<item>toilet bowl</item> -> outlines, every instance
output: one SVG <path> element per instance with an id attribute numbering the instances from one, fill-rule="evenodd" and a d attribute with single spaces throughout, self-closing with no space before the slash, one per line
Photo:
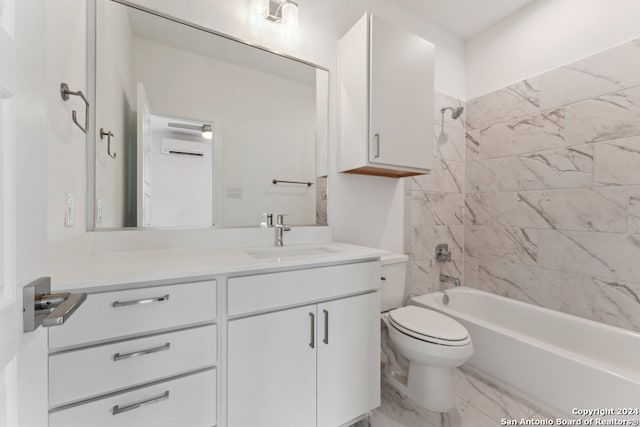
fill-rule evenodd
<path id="1" fill-rule="evenodd" d="M 431 411 L 446 412 L 454 408 L 452 380 L 452 369 L 461 366 L 473 355 L 473 346 L 468 331 L 454 319 L 435 311 L 412 305 L 401 307 L 404 298 L 407 255 L 390 255 L 381 257 L 381 311 L 389 313 L 383 315 L 392 345 L 409 363 L 405 393 L 416 403 Z M 399 388 L 403 385 L 393 384 Z"/>
<path id="2" fill-rule="evenodd" d="M 467 330 L 458 322 L 440 313 L 427 309 L 414 306 L 408 306 L 392 310 L 389 314 L 389 334 L 392 342 L 396 348 L 409 362 L 409 369 L 407 386 L 409 397 L 427 409 L 440 412 L 446 412 L 454 408 L 452 380 L 452 369 L 461 366 L 473 355 L 473 346 Z"/>

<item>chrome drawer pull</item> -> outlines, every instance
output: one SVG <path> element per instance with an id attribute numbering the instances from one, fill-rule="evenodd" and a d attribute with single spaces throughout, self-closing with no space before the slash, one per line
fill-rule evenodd
<path id="1" fill-rule="evenodd" d="M 121 407 L 118 405 L 114 406 L 112 411 L 112 415 L 116 415 L 124 412 L 140 408 L 140 407 L 160 402 L 169 399 L 169 392 L 167 389 L 162 395 L 155 397 L 142 401 L 125 406 Z"/>
<path id="2" fill-rule="evenodd" d="M 329 313 L 327 310 L 323 310 L 324 316 L 324 336 L 323 343 L 328 345 L 329 341 Z"/>
<path id="3" fill-rule="evenodd" d="M 112 307 L 116 308 L 117 307 L 145 304 L 152 303 L 160 302 L 164 302 L 169 300 L 169 294 L 160 297 L 144 299 L 129 301 L 116 301 L 112 303 Z"/>
<path id="4" fill-rule="evenodd" d="M 313 313 L 309 313 L 310 319 L 310 340 L 309 345 L 311 349 L 315 348 L 315 316 Z"/>
<path id="5" fill-rule="evenodd" d="M 158 347 L 140 351 L 122 354 L 118 353 L 114 354 L 113 359 L 115 361 L 141 356 L 158 352 L 165 351 L 170 349 L 170 342 Z"/>

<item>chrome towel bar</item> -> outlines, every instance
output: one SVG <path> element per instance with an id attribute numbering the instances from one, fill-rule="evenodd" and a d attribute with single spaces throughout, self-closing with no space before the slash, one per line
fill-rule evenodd
<path id="1" fill-rule="evenodd" d="M 283 183 L 296 184 L 300 184 L 305 185 L 309 187 L 313 185 L 313 183 L 311 182 L 292 181 L 281 180 L 273 179 L 272 182 L 274 184 Z"/>

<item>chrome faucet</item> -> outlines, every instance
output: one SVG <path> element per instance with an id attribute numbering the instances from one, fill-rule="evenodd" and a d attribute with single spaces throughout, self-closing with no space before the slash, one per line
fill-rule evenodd
<path id="1" fill-rule="evenodd" d="M 456 286 L 460 286 L 461 284 L 459 278 L 454 278 L 454 277 L 442 274 L 440 274 L 439 278 L 440 282 L 453 283 L 455 287 Z"/>
<path id="2" fill-rule="evenodd" d="M 284 221 L 283 217 L 286 215 L 280 214 L 276 215 L 276 224 L 274 225 L 275 231 L 275 247 L 283 247 L 284 245 L 283 240 L 283 236 L 285 231 L 289 231 L 292 229 L 288 226 L 284 225 Z"/>

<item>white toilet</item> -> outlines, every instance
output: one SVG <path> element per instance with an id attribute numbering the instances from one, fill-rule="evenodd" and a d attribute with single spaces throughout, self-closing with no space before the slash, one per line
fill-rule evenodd
<path id="1" fill-rule="evenodd" d="M 452 369 L 462 365 L 473 355 L 473 346 L 468 331 L 458 322 L 439 312 L 412 305 L 400 308 L 404 298 L 407 255 L 386 255 L 381 258 L 382 271 L 381 294 L 381 312 L 390 310 L 386 319 L 391 340 L 397 351 L 409 361 L 409 368 L 407 386 L 407 394 L 414 401 L 429 410 L 441 412 L 446 412 L 454 408 L 452 384 Z"/>

